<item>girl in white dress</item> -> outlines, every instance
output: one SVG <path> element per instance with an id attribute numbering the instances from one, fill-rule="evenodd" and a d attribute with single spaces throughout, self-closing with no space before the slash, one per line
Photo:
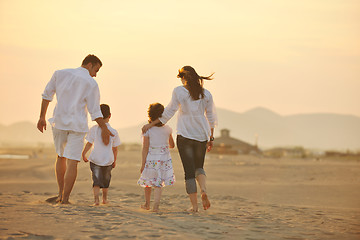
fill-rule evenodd
<path id="1" fill-rule="evenodd" d="M 141 206 L 143 209 L 150 210 L 150 197 L 152 188 L 154 188 L 154 200 L 153 211 L 157 212 L 159 209 L 160 200 L 163 187 L 167 185 L 173 185 L 175 181 L 174 171 L 173 171 L 171 155 L 170 156 L 169 148 L 174 148 L 174 141 L 172 137 L 172 129 L 168 126 L 161 123 L 158 123 L 143 135 L 142 164 L 140 171 L 141 175 L 137 183 L 144 188 L 145 200 L 145 204 Z M 150 105 L 148 110 L 149 122 L 150 123 L 162 116 L 165 107 L 159 103 L 155 103 Z"/>

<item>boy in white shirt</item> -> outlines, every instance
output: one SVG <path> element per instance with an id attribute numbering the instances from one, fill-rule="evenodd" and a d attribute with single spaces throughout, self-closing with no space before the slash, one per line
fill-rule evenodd
<path id="1" fill-rule="evenodd" d="M 109 121 L 111 115 L 109 106 L 105 104 L 101 104 L 100 106 L 104 121 L 110 131 L 114 136 L 110 136 L 110 141 L 108 145 L 105 145 L 102 140 L 101 133 L 101 128 L 96 125 L 91 128 L 88 133 L 86 137 L 87 142 L 82 153 L 82 157 L 85 162 L 88 162 L 90 159 L 90 166 L 92 173 L 93 185 L 94 201 L 94 205 L 99 205 L 100 200 L 99 198 L 100 188 L 102 188 L 102 195 L 103 199 L 102 203 L 104 204 L 108 203 L 107 198 L 109 184 L 110 186 L 111 172 L 112 168 L 115 168 L 116 164 L 117 154 L 117 148 L 121 143 L 119 137 L 118 132 L 110 126 Z M 90 150 L 94 143 L 94 147 L 88 159 L 85 154 Z"/>

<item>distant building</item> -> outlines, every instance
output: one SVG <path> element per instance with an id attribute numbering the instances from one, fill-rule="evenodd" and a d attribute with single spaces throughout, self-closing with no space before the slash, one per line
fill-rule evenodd
<path id="1" fill-rule="evenodd" d="M 221 136 L 215 138 L 214 143 L 213 153 L 226 154 L 261 154 L 261 150 L 255 145 L 252 145 L 243 141 L 230 137 L 230 130 L 226 129 L 222 129 L 221 132 Z"/>

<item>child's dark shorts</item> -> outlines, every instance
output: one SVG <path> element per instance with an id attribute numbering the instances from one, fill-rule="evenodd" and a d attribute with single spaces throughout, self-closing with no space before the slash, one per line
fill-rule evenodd
<path id="1" fill-rule="evenodd" d="M 112 165 L 106 166 L 100 166 L 90 162 L 90 167 L 92 172 L 93 186 L 98 186 L 101 188 L 108 188 L 110 184 L 111 176 Z"/>

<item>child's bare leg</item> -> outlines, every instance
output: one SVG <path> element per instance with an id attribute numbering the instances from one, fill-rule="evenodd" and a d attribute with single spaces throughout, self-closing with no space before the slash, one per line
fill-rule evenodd
<path id="1" fill-rule="evenodd" d="M 145 187 L 144 190 L 145 200 L 145 204 L 140 206 L 142 207 L 141 208 L 148 210 L 150 209 L 150 205 L 151 189 L 152 191 L 151 187 Z"/>
<path id="2" fill-rule="evenodd" d="M 162 187 L 155 187 L 154 192 L 154 203 L 153 210 L 154 212 L 158 212 L 159 210 L 160 201 L 162 192 Z"/>
<path id="3" fill-rule="evenodd" d="M 94 205 L 99 205 L 99 200 L 100 202 L 99 198 L 100 188 L 99 186 L 95 186 L 93 187 L 94 199 Z"/>
<path id="4" fill-rule="evenodd" d="M 107 198 L 108 192 L 108 188 L 102 188 L 102 192 L 103 196 L 102 195 L 103 198 L 102 204 L 103 202 L 103 204 L 107 204 L 108 203 Z"/>

